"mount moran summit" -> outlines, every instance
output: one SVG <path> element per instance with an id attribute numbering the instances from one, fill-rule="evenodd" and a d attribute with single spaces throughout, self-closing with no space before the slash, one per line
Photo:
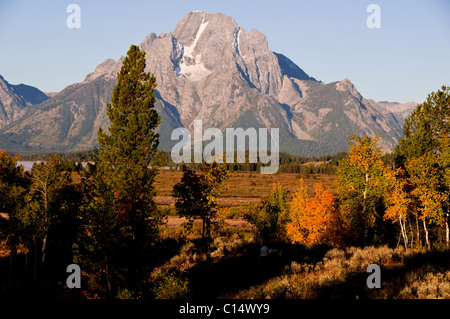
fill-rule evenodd
<path id="1" fill-rule="evenodd" d="M 184 16 L 172 33 L 149 34 L 139 46 L 146 52 L 146 71 L 154 74 L 157 82 L 155 93 L 157 99 L 156 108 L 162 120 L 158 130 L 160 134 L 160 148 L 168 151 L 177 142 L 170 139 L 172 130 L 178 127 L 192 128 L 194 119 L 203 120 L 203 128 L 217 127 L 223 130 L 228 127 L 237 128 L 279 128 L 280 140 L 280 151 L 303 156 L 315 156 L 347 151 L 349 143 L 346 136 L 351 134 L 375 136 L 381 136 L 380 144 L 385 151 L 392 151 L 402 133 L 404 120 L 414 108 L 417 103 L 404 104 L 374 101 L 363 97 L 349 79 L 326 84 L 315 79 L 307 74 L 286 56 L 270 51 L 265 35 L 256 30 L 248 31 L 239 27 L 234 19 L 221 13 L 210 14 L 196 10 Z M 0 148 L 15 151 L 70 151 L 88 149 L 97 146 L 97 132 L 100 125 L 104 130 L 110 125 L 106 113 L 106 104 L 110 101 L 117 74 L 122 64 L 123 57 L 116 61 L 109 59 L 102 63 L 80 83 L 73 84 L 39 104 L 26 106 L 27 112 L 18 112 L 21 116 L 10 123 L 0 122 Z"/>

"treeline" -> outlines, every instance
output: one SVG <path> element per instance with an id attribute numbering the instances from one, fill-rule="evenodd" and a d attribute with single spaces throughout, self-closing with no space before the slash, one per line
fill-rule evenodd
<path id="1" fill-rule="evenodd" d="M 98 159 L 98 148 L 93 150 L 75 152 L 61 153 L 53 153 L 49 152 L 41 153 L 21 153 L 9 152 L 10 155 L 21 161 L 33 161 L 38 162 L 33 165 L 39 165 L 40 162 L 44 162 L 48 160 L 57 156 L 59 160 L 59 165 L 61 170 L 67 172 L 78 172 L 87 170 L 88 172 L 92 172 L 95 168 L 95 163 Z"/>
<path id="2" fill-rule="evenodd" d="M 337 168 L 348 153 L 342 152 L 332 155 L 328 155 L 316 157 L 305 157 L 293 155 L 285 152 L 280 152 L 279 157 L 279 173 L 296 173 L 301 175 L 318 174 L 322 174 L 333 175 L 337 174 Z M 246 163 L 227 163 L 226 167 L 230 172 L 237 171 L 246 171 L 250 172 L 255 171 L 260 171 L 260 167 L 267 164 L 261 163 L 258 159 L 257 163 L 248 163 L 248 151 L 245 155 Z M 171 156 L 169 152 L 164 152 L 164 161 L 166 166 L 174 167 L 187 166 L 193 169 L 201 169 L 205 163 L 197 164 L 176 164 L 171 161 Z M 389 166 L 392 167 L 394 163 L 394 153 L 387 153 L 382 156 L 383 161 Z"/>
<path id="3" fill-rule="evenodd" d="M 292 155 L 284 152 L 279 154 L 279 173 L 296 173 L 304 175 L 315 174 L 327 174 L 332 175 L 336 174 L 336 170 L 345 153 L 341 153 L 318 157 L 303 157 Z M 43 161 L 56 155 L 61 159 L 61 163 L 63 170 L 70 171 L 78 171 L 86 169 L 87 165 L 82 165 L 82 163 L 91 163 L 92 167 L 98 159 L 98 148 L 93 150 L 72 152 L 62 153 L 58 152 L 54 153 L 49 152 L 41 153 L 21 153 L 9 152 L 9 154 L 16 157 L 21 161 Z M 152 163 L 159 167 L 166 167 L 176 169 L 182 169 L 187 166 L 193 169 L 199 169 L 204 166 L 205 162 L 201 163 L 183 164 L 177 164 L 172 161 L 171 153 L 159 151 L 155 156 Z M 226 168 L 231 172 L 255 172 L 260 171 L 261 166 L 267 165 L 259 161 L 251 164 L 248 160 L 248 151 L 245 157 L 246 163 L 238 163 L 235 159 L 235 163 L 227 163 Z"/>
<path id="4" fill-rule="evenodd" d="M 317 157 L 303 157 L 294 155 L 284 152 L 280 152 L 279 157 L 279 166 L 278 173 L 294 173 L 306 175 L 313 174 L 327 174 L 332 175 L 336 174 L 336 170 L 346 153 L 341 153 Z M 258 158 L 256 163 L 249 162 L 249 155 L 248 150 L 243 157 L 246 162 L 238 164 L 236 152 L 234 158 L 235 159 L 234 163 L 226 162 L 226 169 L 231 172 L 239 172 L 243 171 L 248 172 L 259 172 L 261 167 L 261 166 L 268 165 L 263 163 Z M 202 163 L 176 164 L 172 161 L 170 152 L 163 152 L 163 161 L 160 161 L 160 166 L 165 166 L 183 170 L 185 166 L 195 170 L 201 170 L 205 165 L 204 160 Z"/>
<path id="5" fill-rule="evenodd" d="M 336 169 L 339 165 L 339 161 L 345 156 L 345 153 L 340 153 L 333 155 L 329 155 L 317 157 L 303 157 L 294 155 L 284 152 L 279 152 L 279 166 L 278 173 L 295 173 L 307 175 L 312 174 L 328 174 L 332 175 L 336 174 Z M 237 152 L 234 153 L 234 163 L 226 162 L 226 169 L 231 172 L 239 172 L 243 171 L 248 172 L 259 172 L 262 166 L 268 165 L 261 162 L 258 157 L 256 163 L 249 162 L 249 153 L 247 150 L 243 156 L 245 162 L 242 163 L 237 162 Z M 173 163 L 170 152 L 164 152 L 164 162 L 166 166 L 182 169 L 184 167 L 188 167 L 192 169 L 199 170 L 204 166 L 205 162 L 201 163 L 177 164 Z"/>
<path id="6" fill-rule="evenodd" d="M 98 160 L 98 156 L 99 152 L 98 149 L 93 149 L 91 150 L 80 151 L 70 152 L 38 152 L 34 153 L 14 152 L 9 152 L 12 156 L 16 157 L 21 161 L 43 161 L 57 154 L 62 160 L 75 163 L 82 162 L 94 162 Z"/>
<path id="7" fill-rule="evenodd" d="M 303 157 L 290 154 L 282 151 L 279 155 L 279 173 L 294 173 L 306 176 L 313 174 L 320 174 L 335 175 L 340 162 L 347 154 L 342 152 L 336 154 L 316 157 Z M 98 159 L 99 149 L 92 149 L 92 150 L 69 152 L 52 152 L 30 153 L 23 153 L 9 152 L 9 154 L 16 157 L 21 161 L 44 161 L 49 158 L 58 155 L 61 160 L 62 169 L 70 172 L 84 170 L 89 166 L 91 170 Z M 187 166 L 193 169 L 201 169 L 205 163 L 177 164 L 172 161 L 171 152 L 159 151 L 152 159 L 154 164 L 159 167 L 166 167 L 174 169 L 182 169 Z M 246 163 L 237 163 L 237 160 L 233 163 L 227 163 L 226 168 L 231 172 L 259 172 L 261 166 L 265 165 L 258 160 L 257 163 L 249 163 L 248 158 L 248 151 L 245 155 Z M 387 165 L 393 166 L 394 161 L 394 154 L 383 154 L 383 159 Z M 81 163 L 91 163 L 83 165 Z"/>

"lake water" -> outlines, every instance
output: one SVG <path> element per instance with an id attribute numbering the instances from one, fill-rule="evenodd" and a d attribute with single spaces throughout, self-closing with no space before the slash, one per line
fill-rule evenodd
<path id="1" fill-rule="evenodd" d="M 30 171 L 34 163 L 41 163 L 41 161 L 18 161 L 17 164 L 18 166 L 22 165 L 24 166 L 24 170 L 26 171 Z"/>
<path id="2" fill-rule="evenodd" d="M 34 163 L 40 163 L 43 161 L 18 161 L 17 164 L 18 166 L 23 165 L 25 171 L 31 171 L 32 167 Z M 167 170 L 172 169 L 169 167 L 161 167 L 158 169 Z M 82 163 L 82 167 L 85 168 L 86 168 L 87 163 L 83 162 Z"/>
<path id="3" fill-rule="evenodd" d="M 23 165 L 25 171 L 31 171 L 32 167 L 34 163 L 40 163 L 43 161 L 18 161 L 17 164 L 18 166 Z M 82 167 L 85 168 L 86 168 L 87 163 L 82 162 Z"/>

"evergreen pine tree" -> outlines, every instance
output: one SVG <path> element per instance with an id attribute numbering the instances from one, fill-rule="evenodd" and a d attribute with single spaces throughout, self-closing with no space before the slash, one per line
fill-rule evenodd
<path id="1" fill-rule="evenodd" d="M 107 104 L 107 114 L 111 122 L 109 136 L 100 128 L 98 133 L 99 149 L 99 159 L 97 173 L 97 181 L 100 185 L 105 198 L 112 199 L 108 213 L 111 217 L 116 229 L 120 229 L 117 239 L 121 241 L 120 247 L 125 248 L 117 255 L 118 261 L 126 271 L 126 285 L 133 290 L 137 283 L 141 253 L 145 247 L 156 233 L 159 220 L 157 207 L 153 200 L 154 194 L 153 182 L 158 170 L 154 167 L 150 168 L 149 164 L 156 152 L 159 140 L 156 129 L 161 119 L 154 108 L 155 100 L 154 90 L 156 86 L 155 76 L 145 72 L 145 52 L 141 51 L 138 46 L 131 45 L 121 69 L 117 76 L 117 83 L 113 90 L 111 102 Z"/>

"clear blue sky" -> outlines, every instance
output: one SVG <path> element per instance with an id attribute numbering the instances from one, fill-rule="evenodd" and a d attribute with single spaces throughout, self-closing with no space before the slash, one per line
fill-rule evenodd
<path id="1" fill-rule="evenodd" d="M 0 73 L 12 84 L 26 83 L 47 92 L 59 91 L 68 85 L 81 81 L 107 58 L 117 59 L 126 53 L 131 44 L 140 44 L 147 34 L 171 33 L 178 22 L 188 11 L 201 10 L 212 13 L 220 11 L 234 18 L 240 26 L 249 31 L 254 28 L 267 35 L 270 50 L 286 55 L 311 76 L 326 83 L 350 78 L 363 96 L 379 101 L 383 100 L 405 102 L 412 101 L 423 102 L 428 94 L 444 85 L 450 85 L 450 0 L 397 0 L 393 1 L 377 0 L 316 1 L 282 0 L 273 1 L 257 0 L 147 1 L 65 0 L 0 0 Z M 73 2 L 81 7 L 81 29 L 69 29 L 66 25 L 67 14 L 66 9 Z M 369 29 L 366 24 L 367 14 L 366 9 L 373 2 L 381 7 L 381 29 Z"/>

